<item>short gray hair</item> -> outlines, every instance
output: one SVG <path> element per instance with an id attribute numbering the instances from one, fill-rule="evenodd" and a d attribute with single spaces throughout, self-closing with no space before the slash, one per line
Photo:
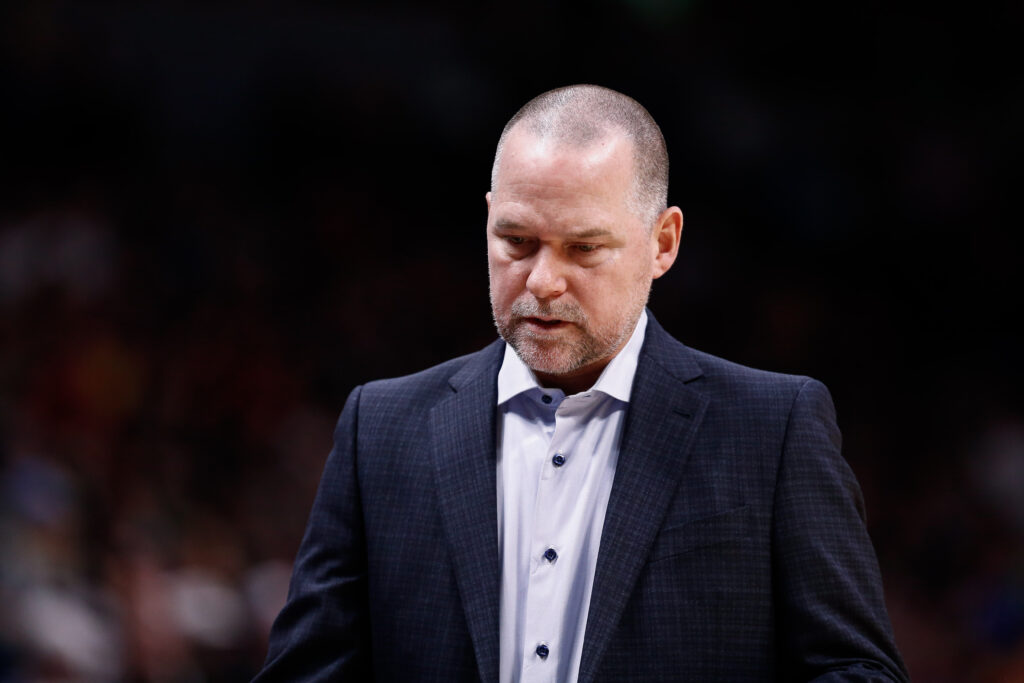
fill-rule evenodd
<path id="1" fill-rule="evenodd" d="M 491 191 L 495 188 L 497 171 L 508 133 L 521 122 L 531 134 L 559 142 L 582 147 L 616 133 L 625 135 L 633 144 L 634 180 L 631 200 L 632 208 L 650 227 L 667 205 L 669 161 L 666 144 L 660 128 L 646 109 L 631 97 L 604 87 L 593 85 L 572 85 L 548 91 L 530 100 L 508 121 L 499 138 L 491 174 Z"/>

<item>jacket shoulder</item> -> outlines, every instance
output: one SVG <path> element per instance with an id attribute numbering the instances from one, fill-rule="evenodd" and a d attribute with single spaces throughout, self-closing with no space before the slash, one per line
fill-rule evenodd
<path id="1" fill-rule="evenodd" d="M 453 358 L 432 367 L 404 376 L 375 380 L 367 383 L 361 389 L 361 401 L 365 404 L 379 401 L 396 402 L 424 406 L 449 395 L 460 378 L 490 372 L 496 375 L 504 349 L 504 342 L 498 339 L 479 351 Z"/>
<path id="2" fill-rule="evenodd" d="M 722 384 L 748 385 L 752 387 L 772 387 L 770 386 L 797 388 L 805 384 L 809 381 L 815 381 L 810 377 L 803 375 L 790 374 L 755 368 L 732 361 L 701 351 L 687 347 L 697 363 L 703 371 L 706 379 L 711 383 Z"/>
<path id="3" fill-rule="evenodd" d="M 761 397 L 783 394 L 791 397 L 808 383 L 821 384 L 809 377 L 757 369 L 692 348 L 679 341 L 658 325 L 655 321 L 650 321 L 648 329 L 649 344 L 645 344 L 644 350 L 651 360 L 665 371 L 698 391 L 737 397 Z"/>

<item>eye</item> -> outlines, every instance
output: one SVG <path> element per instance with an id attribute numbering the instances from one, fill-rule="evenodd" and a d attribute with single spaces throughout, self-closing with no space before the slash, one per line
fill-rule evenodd
<path id="1" fill-rule="evenodd" d="M 596 251 L 601 247 L 597 244 L 578 244 L 573 247 L 578 251 L 584 253 L 592 253 Z"/>
<path id="2" fill-rule="evenodd" d="M 504 244 L 504 252 L 511 257 L 517 259 L 525 257 L 534 249 L 534 244 L 530 237 L 526 236 L 511 234 L 497 236 Z"/>

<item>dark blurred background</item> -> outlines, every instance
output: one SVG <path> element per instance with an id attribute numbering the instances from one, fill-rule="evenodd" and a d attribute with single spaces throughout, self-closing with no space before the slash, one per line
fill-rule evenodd
<path id="1" fill-rule="evenodd" d="M 484 203 L 494 145 L 505 120 L 527 99 L 550 87 L 589 81 L 622 90 L 645 104 L 664 129 L 673 163 L 670 197 L 687 215 L 682 249 L 674 271 L 657 283 L 650 305 L 664 327 L 692 346 L 748 364 L 820 377 L 834 392 L 848 460 L 862 481 L 898 641 L 918 681 L 1024 681 L 1024 415 L 1020 345 L 1021 226 L 1010 200 L 1022 147 L 1024 80 L 1011 66 L 1024 24 L 1024 6 L 721 2 L 656 0 L 442 3 L 218 2 L 7 2 L 0 9 L 0 669 L 0 681 L 245 681 L 259 668 L 329 444 L 334 421 L 354 384 L 410 372 L 487 344 L 494 336 L 486 290 Z"/>

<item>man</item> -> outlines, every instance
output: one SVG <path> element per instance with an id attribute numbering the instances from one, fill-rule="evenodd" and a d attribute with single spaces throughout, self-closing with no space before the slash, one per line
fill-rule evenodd
<path id="1" fill-rule="evenodd" d="M 288 602 L 275 623 L 262 681 L 335 680 L 424 681 L 640 681 L 907 680 L 885 612 L 877 563 L 865 529 L 860 491 L 841 453 L 829 392 L 815 380 L 754 371 L 690 349 L 671 338 L 645 308 L 652 280 L 666 273 L 676 258 L 683 221 L 679 208 L 666 206 L 668 161 L 661 132 L 642 106 L 622 94 L 592 85 L 546 92 L 526 105 L 507 125 L 499 141 L 488 195 L 487 239 L 492 309 L 501 339 L 483 350 L 409 377 L 370 383 L 353 391 L 345 405 L 294 571 Z"/>

